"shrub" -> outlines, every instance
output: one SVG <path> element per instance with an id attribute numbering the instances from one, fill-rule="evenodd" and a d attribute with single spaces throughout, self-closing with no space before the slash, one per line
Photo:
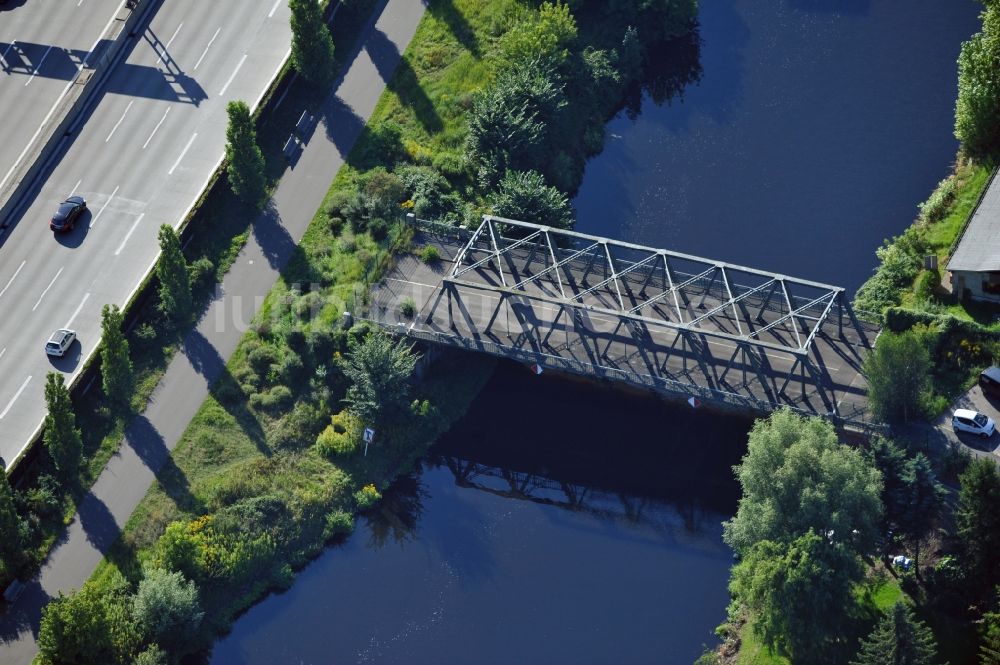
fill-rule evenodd
<path id="1" fill-rule="evenodd" d="M 150 348 L 157 338 L 157 332 L 155 328 L 148 323 L 143 323 L 136 328 L 133 334 L 136 341 L 141 348 Z"/>
<path id="2" fill-rule="evenodd" d="M 215 267 L 212 261 L 207 257 L 202 256 L 188 266 L 189 276 L 189 282 L 193 288 L 206 288 L 214 283 L 216 279 Z"/>
<path id="3" fill-rule="evenodd" d="M 421 260 L 425 263 L 431 264 L 439 262 L 441 258 L 441 254 L 435 245 L 425 245 L 420 250 L 418 255 Z"/>
<path id="4" fill-rule="evenodd" d="M 359 421 L 347 411 L 343 411 L 331 417 L 331 422 L 319 435 L 316 440 L 317 451 L 328 458 L 339 457 L 347 457 L 355 453 L 359 446 L 361 435 L 361 427 Z"/>
<path id="5" fill-rule="evenodd" d="M 967 151 L 974 153 L 988 152 L 1000 144 L 1000 83 L 995 74 L 996 61 L 1000 55 L 1000 7 L 989 3 L 982 14 L 983 29 L 962 45 L 959 60 L 959 90 L 956 108 L 955 133 Z"/>
<path id="6" fill-rule="evenodd" d="M 180 572 L 172 572 L 154 568 L 146 572 L 133 599 L 133 615 L 146 638 L 172 651 L 183 649 L 196 635 L 204 615 L 199 603 L 197 587 L 193 581 L 186 580 Z"/>
<path id="7" fill-rule="evenodd" d="M 953 177 L 949 177 L 939 183 L 937 187 L 928 199 L 919 205 L 919 209 L 921 218 L 930 223 L 937 222 L 944 218 L 950 205 L 954 198 L 956 187 L 956 179 Z"/>
<path id="8" fill-rule="evenodd" d="M 270 438 L 273 446 L 277 448 L 296 448 L 304 446 L 314 441 L 327 420 L 323 411 L 318 406 L 299 400 L 288 415 L 281 419 Z"/>
<path id="9" fill-rule="evenodd" d="M 427 219 L 439 219 L 457 211 L 460 206 L 460 200 L 451 190 L 449 183 L 439 172 L 432 168 L 413 165 L 404 165 L 397 168 L 395 172 L 401 180 L 405 191 L 413 202 L 413 212 L 417 217 Z"/>
<path id="10" fill-rule="evenodd" d="M 267 391 L 254 393 L 250 397 L 250 406 L 259 411 L 274 414 L 283 409 L 287 408 L 292 403 L 292 395 L 290 389 L 283 385 L 277 385 Z"/>
<path id="11" fill-rule="evenodd" d="M 490 196 L 490 202 L 496 215 L 503 217 L 565 229 L 571 228 L 574 220 L 572 208 L 566 196 L 553 187 L 548 186 L 544 178 L 538 173 L 534 171 L 521 172 L 509 171 L 504 177 L 497 191 Z"/>
<path id="12" fill-rule="evenodd" d="M 381 500 L 382 496 L 378 491 L 374 484 L 369 483 L 356 492 L 354 496 L 359 510 L 364 511 L 374 506 L 377 502 Z"/>
<path id="13" fill-rule="evenodd" d="M 415 315 L 416 311 L 416 305 L 412 298 L 405 298 L 399 305 L 400 312 L 402 316 L 408 319 L 412 319 Z"/>
<path id="14" fill-rule="evenodd" d="M 252 346 L 246 357 L 249 365 L 256 373 L 260 377 L 265 377 L 270 370 L 272 365 L 278 362 L 279 356 L 277 349 L 270 345 L 266 344 L 259 344 Z"/>
<path id="15" fill-rule="evenodd" d="M 941 282 L 938 270 L 924 270 L 918 275 L 914 289 L 914 294 L 917 300 L 926 301 L 933 297 L 935 290 L 939 287 Z"/>

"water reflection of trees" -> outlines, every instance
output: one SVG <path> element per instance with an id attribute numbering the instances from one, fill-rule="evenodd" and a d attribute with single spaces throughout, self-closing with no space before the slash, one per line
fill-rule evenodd
<path id="1" fill-rule="evenodd" d="M 631 119 L 635 119 L 641 112 L 641 106 L 646 93 L 657 106 L 669 102 L 682 93 L 686 86 L 699 82 L 703 73 L 700 56 L 701 46 L 700 32 L 697 27 L 680 37 L 648 46 L 650 56 L 646 57 L 643 74 L 640 80 L 627 91 L 624 106 L 625 111 Z"/>
<path id="2" fill-rule="evenodd" d="M 390 542 L 400 545 L 413 541 L 416 528 L 423 513 L 423 503 L 428 494 L 419 479 L 420 468 L 413 472 L 396 480 L 391 487 L 384 492 L 382 501 L 372 510 L 366 514 L 366 524 L 369 534 L 369 545 L 377 550 Z"/>

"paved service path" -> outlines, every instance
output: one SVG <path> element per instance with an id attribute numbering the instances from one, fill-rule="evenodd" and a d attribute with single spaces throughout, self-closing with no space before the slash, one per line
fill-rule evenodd
<path id="1" fill-rule="evenodd" d="M 0 246 L 0 389 L 0 457 L 9 465 L 19 456 L 45 417 L 43 391 L 46 372 L 56 370 L 75 378 L 96 346 L 100 335 L 100 312 L 105 303 L 123 304 L 146 275 L 158 253 L 157 230 L 162 223 L 178 226 L 198 197 L 224 154 L 227 103 L 238 98 L 253 104 L 263 95 L 290 50 L 289 8 L 284 0 L 172 0 L 161 3 L 132 48 L 108 75 L 96 99 L 50 165 L 43 182 L 11 216 L 12 224 Z M 57 204 L 71 194 L 83 195 L 90 206 L 73 231 L 54 236 L 47 224 Z M 52 360 L 43 353 L 45 341 L 60 326 L 77 330 L 79 340 L 63 358 Z M 25 83 L 31 75 L 15 73 Z M 77 0 L 58 0 L 73 5 Z"/>
<path id="2" fill-rule="evenodd" d="M 413 0 L 389 0 L 366 29 L 360 48 L 348 56 L 349 68 L 336 84 L 320 115 L 319 125 L 293 168 L 286 172 L 273 196 L 270 209 L 253 222 L 253 234 L 221 286 L 221 294 L 212 302 L 196 329 L 185 338 L 183 351 L 174 358 L 144 413 L 131 424 L 120 452 L 109 463 L 81 505 L 62 542 L 52 551 L 37 580 L 32 581 L 0 623 L 0 661 L 6 665 L 27 665 L 34 655 L 41 608 L 56 592 L 77 589 L 87 580 L 153 481 L 154 476 L 209 393 L 209 387 L 235 349 L 264 296 L 270 290 L 323 199 L 332 178 L 362 130 L 424 11 L 424 3 Z"/>

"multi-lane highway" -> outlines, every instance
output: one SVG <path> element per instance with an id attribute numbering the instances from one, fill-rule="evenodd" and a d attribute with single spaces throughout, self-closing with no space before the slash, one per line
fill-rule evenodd
<path id="1" fill-rule="evenodd" d="M 12 177 L 16 168 L 28 155 L 30 146 L 47 140 L 42 127 L 81 69 L 95 51 L 112 21 L 125 4 L 125 0 L 34 0 L 28 2 L 14 0 L 0 5 L 0 151 L 0 192 Z"/>
<path id="2" fill-rule="evenodd" d="M 162 223 L 178 225 L 219 163 L 224 150 L 227 102 L 237 98 L 256 103 L 289 53 L 289 11 L 285 0 L 171 0 L 161 5 L 130 55 L 113 70 L 95 107 L 32 199 L 15 216 L 15 225 L 0 246 L 0 455 L 8 465 L 18 457 L 44 418 L 43 388 L 46 372 L 54 369 L 74 376 L 99 340 L 101 307 L 106 303 L 124 303 L 153 264 L 158 252 L 155 232 Z M 71 194 L 84 195 L 90 207 L 73 232 L 54 236 L 47 223 L 57 204 Z M 64 358 L 52 360 L 42 350 L 49 335 L 60 326 L 77 330 L 79 341 Z M 10 71 L 4 77 L 26 80 L 32 75 Z M 98 0 L 83 0 L 82 7 Z"/>

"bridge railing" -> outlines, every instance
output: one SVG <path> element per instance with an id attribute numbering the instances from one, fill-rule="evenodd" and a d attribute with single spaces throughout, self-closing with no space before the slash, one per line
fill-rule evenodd
<path id="1" fill-rule="evenodd" d="M 696 397 L 700 400 L 721 404 L 765 415 L 783 406 L 804 415 L 811 416 L 816 414 L 788 404 L 777 404 L 750 396 L 621 369 L 592 364 L 573 358 L 569 358 L 508 346 L 485 340 L 478 340 L 436 331 L 415 329 L 403 323 L 391 323 L 361 316 L 356 317 L 391 333 L 433 343 L 506 358 L 525 363 L 536 363 L 543 368 L 614 381 L 680 398 Z M 836 424 L 870 432 L 884 432 L 885 426 L 871 420 L 863 410 L 856 408 L 849 412 L 822 414 Z"/>

